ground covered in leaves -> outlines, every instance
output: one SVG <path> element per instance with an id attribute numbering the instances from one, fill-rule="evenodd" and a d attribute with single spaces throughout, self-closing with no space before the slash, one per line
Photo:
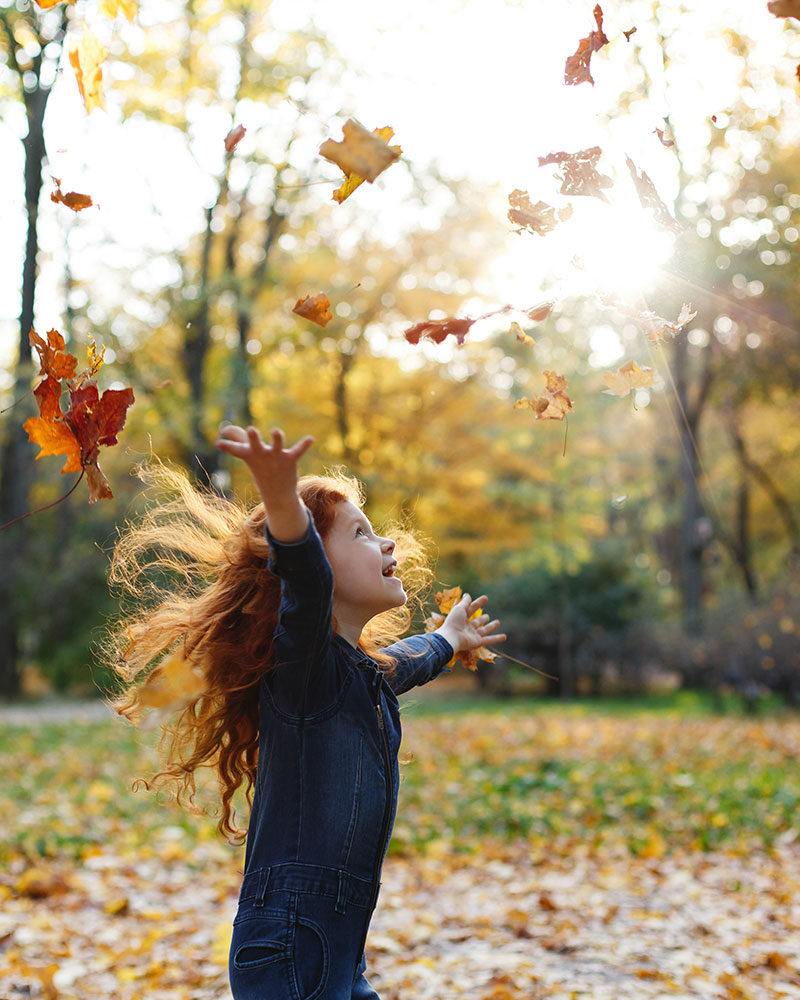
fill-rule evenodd
<path id="1" fill-rule="evenodd" d="M 536 1000 L 540 998 L 725 998 L 749 1000 L 800 996 L 800 718 L 681 717 L 665 714 L 599 715 L 513 702 L 499 710 L 432 712 L 422 703 L 406 711 L 400 814 L 369 944 L 371 978 L 385 1000 Z M 242 856 L 216 838 L 213 821 L 185 815 L 130 789 L 131 777 L 151 771 L 146 737 L 96 713 L 55 723 L 5 712 L 0 743 L 2 834 L 0 838 L 0 998 L 140 998 L 155 1000 L 227 998 L 227 949 Z"/>

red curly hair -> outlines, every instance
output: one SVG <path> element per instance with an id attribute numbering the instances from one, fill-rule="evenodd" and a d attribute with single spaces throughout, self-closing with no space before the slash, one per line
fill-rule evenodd
<path id="1" fill-rule="evenodd" d="M 200 767 L 216 770 L 222 806 L 217 829 L 233 843 L 242 843 L 247 831 L 237 826 L 233 798 L 240 786 L 251 806 L 258 759 L 258 682 L 273 667 L 272 640 L 280 603 L 281 581 L 267 567 L 269 548 L 264 534 L 265 514 L 262 503 L 251 507 L 194 486 L 182 471 L 155 461 L 138 467 L 137 475 L 159 493 L 137 522 L 128 522 L 120 532 L 112 557 L 109 582 L 121 588 L 124 609 L 102 646 L 103 657 L 120 683 L 110 702 L 115 711 L 137 724 L 152 705 L 175 710 L 171 722 L 162 724 L 160 748 L 163 768 L 151 780 L 139 779 L 148 788 L 170 786 L 183 807 L 197 812 L 195 774 Z M 348 501 L 363 507 L 365 497 L 358 481 L 336 470 L 327 475 L 302 477 L 297 488 L 324 542 L 339 502 Z M 366 626 L 359 645 L 388 672 L 395 663 L 381 648 L 397 640 L 408 628 L 412 617 L 408 605 L 380 614 Z M 409 599 L 414 601 L 431 579 L 422 545 L 406 527 L 394 526 L 395 553 Z M 154 690 L 163 692 L 160 700 L 152 698 Z"/>

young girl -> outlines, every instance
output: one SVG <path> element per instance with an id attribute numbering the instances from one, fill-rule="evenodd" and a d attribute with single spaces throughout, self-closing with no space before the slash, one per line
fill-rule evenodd
<path id="1" fill-rule="evenodd" d="M 222 427 L 217 448 L 247 463 L 263 502 L 246 518 L 226 501 L 203 499 L 179 475 L 160 473 L 160 480 L 178 488 L 180 499 L 153 512 L 118 544 L 111 576 L 133 587 L 145 566 L 140 556 L 155 544 L 162 552 L 148 563 L 192 579 L 199 572 L 207 581 L 202 589 L 164 598 L 126 629 L 130 640 L 122 673 L 129 682 L 159 653 L 181 644 L 182 656 L 202 674 L 203 686 L 170 730 L 166 768 L 156 778 L 178 782 L 180 799 L 193 801 L 195 769 L 214 766 L 220 778 L 222 805 L 221 831 L 236 836 L 231 796 L 243 783 L 251 804 L 243 877 L 230 950 L 229 973 L 234 1000 L 379 1000 L 365 976 L 364 944 L 379 890 L 381 869 L 395 816 L 401 731 L 397 695 L 437 677 L 456 653 L 504 640 L 485 614 L 469 620 L 488 600 L 464 595 L 438 630 L 379 648 L 381 638 L 397 636 L 408 595 L 396 571 L 395 541 L 377 535 L 361 509 L 363 501 L 356 483 L 342 476 L 297 478 L 297 461 L 313 442 L 308 436 L 287 450 L 279 429 L 266 445 L 255 428 Z M 117 702 L 117 711 L 134 718 L 143 703 L 138 686 Z M 182 522 L 175 512 L 188 509 L 195 523 Z M 182 558 L 163 554 L 171 533 L 170 548 L 182 551 Z"/>

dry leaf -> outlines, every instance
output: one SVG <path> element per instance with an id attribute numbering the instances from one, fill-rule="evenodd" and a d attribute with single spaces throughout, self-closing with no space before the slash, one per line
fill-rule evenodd
<path id="1" fill-rule="evenodd" d="M 663 146 L 667 147 L 667 148 L 675 146 L 674 140 L 668 139 L 665 138 L 664 130 L 656 127 L 653 131 L 658 137 Z"/>
<path id="2" fill-rule="evenodd" d="M 102 88 L 102 71 L 101 64 L 107 55 L 107 50 L 99 41 L 87 26 L 84 26 L 83 32 L 80 38 L 73 42 L 69 50 L 69 57 L 75 71 L 77 83 L 87 111 L 91 112 L 95 107 L 106 108 Z"/>
<path id="3" fill-rule="evenodd" d="M 516 336 L 517 341 L 529 345 L 535 345 L 535 339 L 531 337 L 523 331 L 518 322 L 512 322 L 511 326 L 511 330 Z"/>
<path id="4" fill-rule="evenodd" d="M 602 190 L 613 186 L 612 179 L 599 173 L 595 167 L 602 153 L 601 148 L 596 146 L 574 153 L 556 152 L 538 158 L 539 166 L 555 164 L 561 168 L 560 176 L 562 181 L 560 193 L 566 195 L 592 196 L 609 202 Z"/>
<path id="5" fill-rule="evenodd" d="M 99 0 L 98 7 L 100 13 L 113 20 L 119 12 L 121 13 L 132 23 L 138 11 L 138 5 L 137 0 Z"/>
<path id="6" fill-rule="evenodd" d="M 630 42 L 631 36 L 638 30 L 635 26 L 628 30 L 623 32 L 627 42 Z"/>
<path id="7" fill-rule="evenodd" d="M 456 586 L 436 593 L 434 597 L 440 613 L 432 613 L 425 622 L 427 632 L 433 632 L 442 625 L 447 615 L 461 599 L 463 595 L 461 586 Z M 453 666 L 457 659 L 461 659 L 463 667 L 473 671 L 477 670 L 478 661 L 482 659 L 490 662 L 496 659 L 496 654 L 486 647 L 481 646 L 471 650 L 457 652 L 447 666 Z M 485 608 L 479 608 L 467 620 L 473 621 L 481 617 L 485 613 Z"/>
<path id="8" fill-rule="evenodd" d="M 321 292 L 314 296 L 307 296 L 297 301 L 292 311 L 296 314 L 324 328 L 333 318 L 333 314 L 330 309 L 331 304 L 328 297 L 325 293 Z"/>
<path id="9" fill-rule="evenodd" d="M 365 178 L 355 173 L 347 173 L 340 187 L 332 193 L 332 197 L 336 202 L 340 204 L 345 200 L 364 182 Z M 387 144 L 394 134 L 394 130 L 388 126 L 374 129 L 372 133 Z M 402 152 L 401 146 L 394 146 L 389 148 L 397 151 L 398 157 Z"/>
<path id="10" fill-rule="evenodd" d="M 449 318 L 441 320 L 430 320 L 420 322 L 407 329 L 404 333 L 405 339 L 412 344 L 418 344 L 421 338 L 425 336 L 437 343 L 441 343 L 449 334 L 455 336 L 459 345 L 463 344 L 467 334 L 477 319 L 486 317 L 470 318 Z"/>
<path id="11" fill-rule="evenodd" d="M 777 17 L 792 17 L 800 20 L 800 0 L 770 0 L 767 5 L 769 11 Z"/>
<path id="12" fill-rule="evenodd" d="M 343 140 L 338 142 L 328 138 L 319 149 L 320 155 L 339 166 L 346 176 L 343 188 L 347 185 L 349 176 L 353 175 L 371 183 L 389 166 L 400 157 L 402 150 L 400 146 L 389 146 L 379 133 L 386 132 L 386 127 L 371 132 L 350 118 L 343 126 Z M 335 200 L 342 201 L 350 193 L 349 191 Z"/>
<path id="13" fill-rule="evenodd" d="M 54 177 L 53 179 L 57 189 L 50 196 L 52 201 L 56 203 L 62 203 L 75 212 L 78 212 L 93 205 L 91 196 L 74 192 L 62 193 L 60 185 L 61 181 Z"/>
<path id="14" fill-rule="evenodd" d="M 571 214 L 572 210 L 570 206 L 566 206 L 557 213 L 555 208 L 540 200 L 535 205 L 531 204 L 528 192 L 516 189 L 508 195 L 509 206 L 508 217 L 512 223 L 539 235 L 544 235 L 552 230 L 557 226 L 559 221 L 565 221 Z"/>
<path id="15" fill-rule="evenodd" d="M 654 218 L 657 222 L 676 233 L 681 233 L 683 229 L 660 198 L 652 181 L 644 171 L 639 174 L 638 169 L 630 158 L 626 156 L 626 160 L 642 206 L 646 209 L 652 209 Z"/>
<path id="16" fill-rule="evenodd" d="M 606 371 L 604 375 L 606 386 L 603 392 L 621 397 L 628 394 L 632 389 L 649 387 L 653 382 L 655 373 L 654 369 L 648 367 L 642 368 L 633 360 L 627 362 L 619 368 L 617 373 Z"/>
<path id="17" fill-rule="evenodd" d="M 526 314 L 531 321 L 535 322 L 541 322 L 547 318 L 550 314 L 555 303 L 551 301 L 550 302 L 546 302 L 527 310 Z"/>
<path id="18" fill-rule="evenodd" d="M 201 671 L 179 650 L 165 657 L 150 674 L 138 691 L 138 702 L 142 707 L 159 709 L 165 712 L 177 711 L 202 695 L 207 687 Z"/>
<path id="19" fill-rule="evenodd" d="M 66 455 L 66 462 L 61 470 L 62 474 L 81 471 L 81 451 L 80 446 L 73 432 L 61 419 L 55 419 L 52 415 L 42 417 L 32 417 L 24 422 L 24 429 L 28 435 L 29 441 L 39 445 L 41 450 L 36 456 L 37 459 L 52 455 Z"/>
<path id="20" fill-rule="evenodd" d="M 231 154 L 246 133 L 246 129 L 243 125 L 238 124 L 229 131 L 225 138 L 224 143 L 227 154 Z"/>
<path id="21" fill-rule="evenodd" d="M 590 70 L 590 62 L 593 54 L 609 42 L 609 40 L 602 30 L 603 14 L 601 7 L 597 4 L 593 10 L 597 30 L 592 30 L 588 36 L 580 40 L 578 48 L 574 54 L 567 58 L 565 65 L 564 80 L 565 85 L 577 85 L 583 82 L 589 82 L 592 86 L 594 83 Z"/>
<path id="22" fill-rule="evenodd" d="M 671 322 L 651 311 L 642 311 L 622 301 L 611 296 L 601 296 L 600 301 L 605 305 L 615 309 L 634 321 L 650 340 L 656 344 L 665 340 L 667 335 L 674 338 L 696 315 L 696 311 L 692 311 L 690 303 L 683 303 L 677 321 Z"/>
<path id="23" fill-rule="evenodd" d="M 545 370 L 543 374 L 545 378 L 546 385 L 544 393 L 540 396 L 529 398 L 524 396 L 514 404 L 514 408 L 519 409 L 527 408 L 534 411 L 536 419 L 552 419 L 563 420 L 567 412 L 573 408 L 572 403 L 566 392 L 567 380 L 564 376 Z"/>

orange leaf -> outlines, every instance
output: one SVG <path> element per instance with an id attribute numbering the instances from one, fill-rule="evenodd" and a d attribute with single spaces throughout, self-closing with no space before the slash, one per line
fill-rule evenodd
<path id="1" fill-rule="evenodd" d="M 573 408 L 572 403 L 566 392 L 567 380 L 564 376 L 545 370 L 543 373 L 546 383 L 545 391 L 541 396 L 529 398 L 523 397 L 514 404 L 514 408 L 519 409 L 529 408 L 534 411 L 536 419 L 552 419 L 563 420 L 567 412 Z"/>
<path id="2" fill-rule="evenodd" d="M 577 85 L 583 82 L 589 82 L 592 86 L 594 83 L 590 70 L 590 61 L 593 54 L 609 42 L 602 29 L 603 13 L 600 6 L 596 5 L 593 10 L 597 30 L 592 30 L 588 36 L 580 40 L 578 48 L 574 54 L 567 58 L 565 65 L 564 80 L 565 85 Z"/>
<path id="3" fill-rule="evenodd" d="M 634 360 L 627 362 L 619 368 L 617 373 L 606 371 L 604 377 L 607 388 L 603 392 L 621 397 L 626 395 L 634 388 L 646 388 L 653 383 L 655 373 L 653 368 L 641 368 Z"/>
<path id="4" fill-rule="evenodd" d="M 330 308 L 330 302 L 328 296 L 321 292 L 312 297 L 308 295 L 297 301 L 292 311 L 298 315 L 324 328 L 334 318 Z"/>
<path id="5" fill-rule="evenodd" d="M 102 71 L 101 64 L 107 55 L 107 49 L 102 45 L 89 28 L 85 26 L 80 39 L 72 44 L 69 51 L 69 57 L 75 71 L 77 83 L 87 111 L 91 112 L 95 107 L 106 108 L 102 90 Z"/>
<path id="6" fill-rule="evenodd" d="M 63 0 L 37 0 L 37 4 L 40 8 L 45 9 L 51 9 Z"/>
<path id="7" fill-rule="evenodd" d="M 206 687 L 204 679 L 193 665 L 191 660 L 185 658 L 182 652 L 178 651 L 164 658 L 153 671 L 138 691 L 138 701 L 141 706 L 171 711 L 178 710 L 202 694 Z"/>
<path id="8" fill-rule="evenodd" d="M 246 128 L 240 124 L 230 130 L 226 136 L 224 142 L 225 148 L 227 153 L 230 155 L 246 133 Z"/>
<path id="9" fill-rule="evenodd" d="M 444 621 L 446 616 L 462 598 L 462 589 L 459 585 L 436 593 L 435 600 L 439 610 L 439 614 L 433 613 L 425 622 L 427 632 L 435 631 Z M 457 652 L 447 666 L 453 666 L 457 659 L 461 659 L 463 666 L 467 669 L 475 671 L 480 659 L 490 662 L 496 659 L 496 654 L 486 647 L 482 646 L 470 650 Z M 479 608 L 467 620 L 472 621 L 479 618 L 485 613 L 485 608 Z"/>
<path id="10" fill-rule="evenodd" d="M 767 5 L 770 12 L 777 17 L 793 17 L 800 20 L 800 0 L 770 0 Z"/>
<path id="11" fill-rule="evenodd" d="M 356 173 L 347 173 L 343 182 L 339 189 L 333 192 L 332 198 L 340 204 L 345 200 L 364 182 L 365 178 Z M 374 129 L 372 133 L 378 137 L 387 144 L 394 134 L 394 130 L 388 126 Z M 402 151 L 401 147 L 397 146 L 389 147 L 389 148 L 397 151 L 398 157 Z"/>
<path id="12" fill-rule="evenodd" d="M 29 344 L 39 353 L 40 363 L 40 369 L 38 374 L 48 375 L 57 380 L 72 378 L 76 374 L 77 362 L 77 357 L 67 352 L 64 338 L 57 330 L 52 329 L 46 334 L 48 340 L 44 340 L 32 327 L 29 333 Z"/>
<path id="13" fill-rule="evenodd" d="M 464 342 L 467 334 L 477 319 L 467 317 L 458 319 L 454 318 L 449 318 L 442 320 L 429 320 L 418 323 L 407 329 L 404 333 L 405 339 L 412 344 L 418 344 L 423 335 L 437 343 L 441 343 L 449 334 L 455 336 L 460 346 Z"/>
<path id="14" fill-rule="evenodd" d="M 60 407 L 61 387 L 60 381 L 48 375 L 34 388 L 34 394 L 39 408 L 40 416 L 46 420 L 60 419 L 63 415 Z"/>
<path id="15" fill-rule="evenodd" d="M 383 171 L 400 157 L 402 150 L 400 146 L 388 146 L 388 140 L 394 133 L 388 126 L 371 132 L 351 119 L 343 125 L 343 140 L 338 142 L 327 138 L 320 148 L 320 155 L 339 166 L 345 175 L 345 181 L 340 190 L 333 196 L 341 203 L 359 184 L 355 184 L 344 194 L 344 189 L 348 186 L 350 175 L 372 183 Z"/>
<path id="16" fill-rule="evenodd" d="M 542 201 L 538 201 L 535 205 L 531 204 L 528 192 L 516 189 L 508 195 L 509 206 L 508 217 L 512 223 L 539 235 L 544 235 L 554 229 L 558 223 L 555 208 Z M 567 205 L 568 212 L 566 216 L 563 209 L 558 215 L 561 222 L 572 212 Z"/>
<path id="17" fill-rule="evenodd" d="M 555 152 L 538 158 L 539 166 L 554 164 L 560 166 L 562 185 L 559 192 L 564 195 L 591 196 L 609 202 L 602 190 L 613 186 L 612 179 L 598 172 L 596 165 L 602 153 L 601 147 L 595 146 L 575 153 Z"/>
<path id="18" fill-rule="evenodd" d="M 632 160 L 626 156 L 626 161 L 637 191 L 642 207 L 652 210 L 655 221 L 674 232 L 681 233 L 683 228 L 672 215 L 658 194 L 654 184 L 645 171 L 639 172 Z"/>
<path id="19" fill-rule="evenodd" d="M 52 192 L 50 196 L 52 201 L 56 203 L 62 203 L 75 212 L 78 212 L 93 205 L 91 196 L 74 192 L 62 193 L 59 179 L 53 178 L 56 187 L 56 191 Z"/>
<path id="20" fill-rule="evenodd" d="M 52 455 L 65 455 L 67 460 L 60 473 L 77 472 L 82 471 L 80 444 L 69 426 L 60 419 L 49 419 L 42 417 L 30 417 L 23 425 L 30 441 L 40 445 L 41 450 L 36 458 Z"/>

